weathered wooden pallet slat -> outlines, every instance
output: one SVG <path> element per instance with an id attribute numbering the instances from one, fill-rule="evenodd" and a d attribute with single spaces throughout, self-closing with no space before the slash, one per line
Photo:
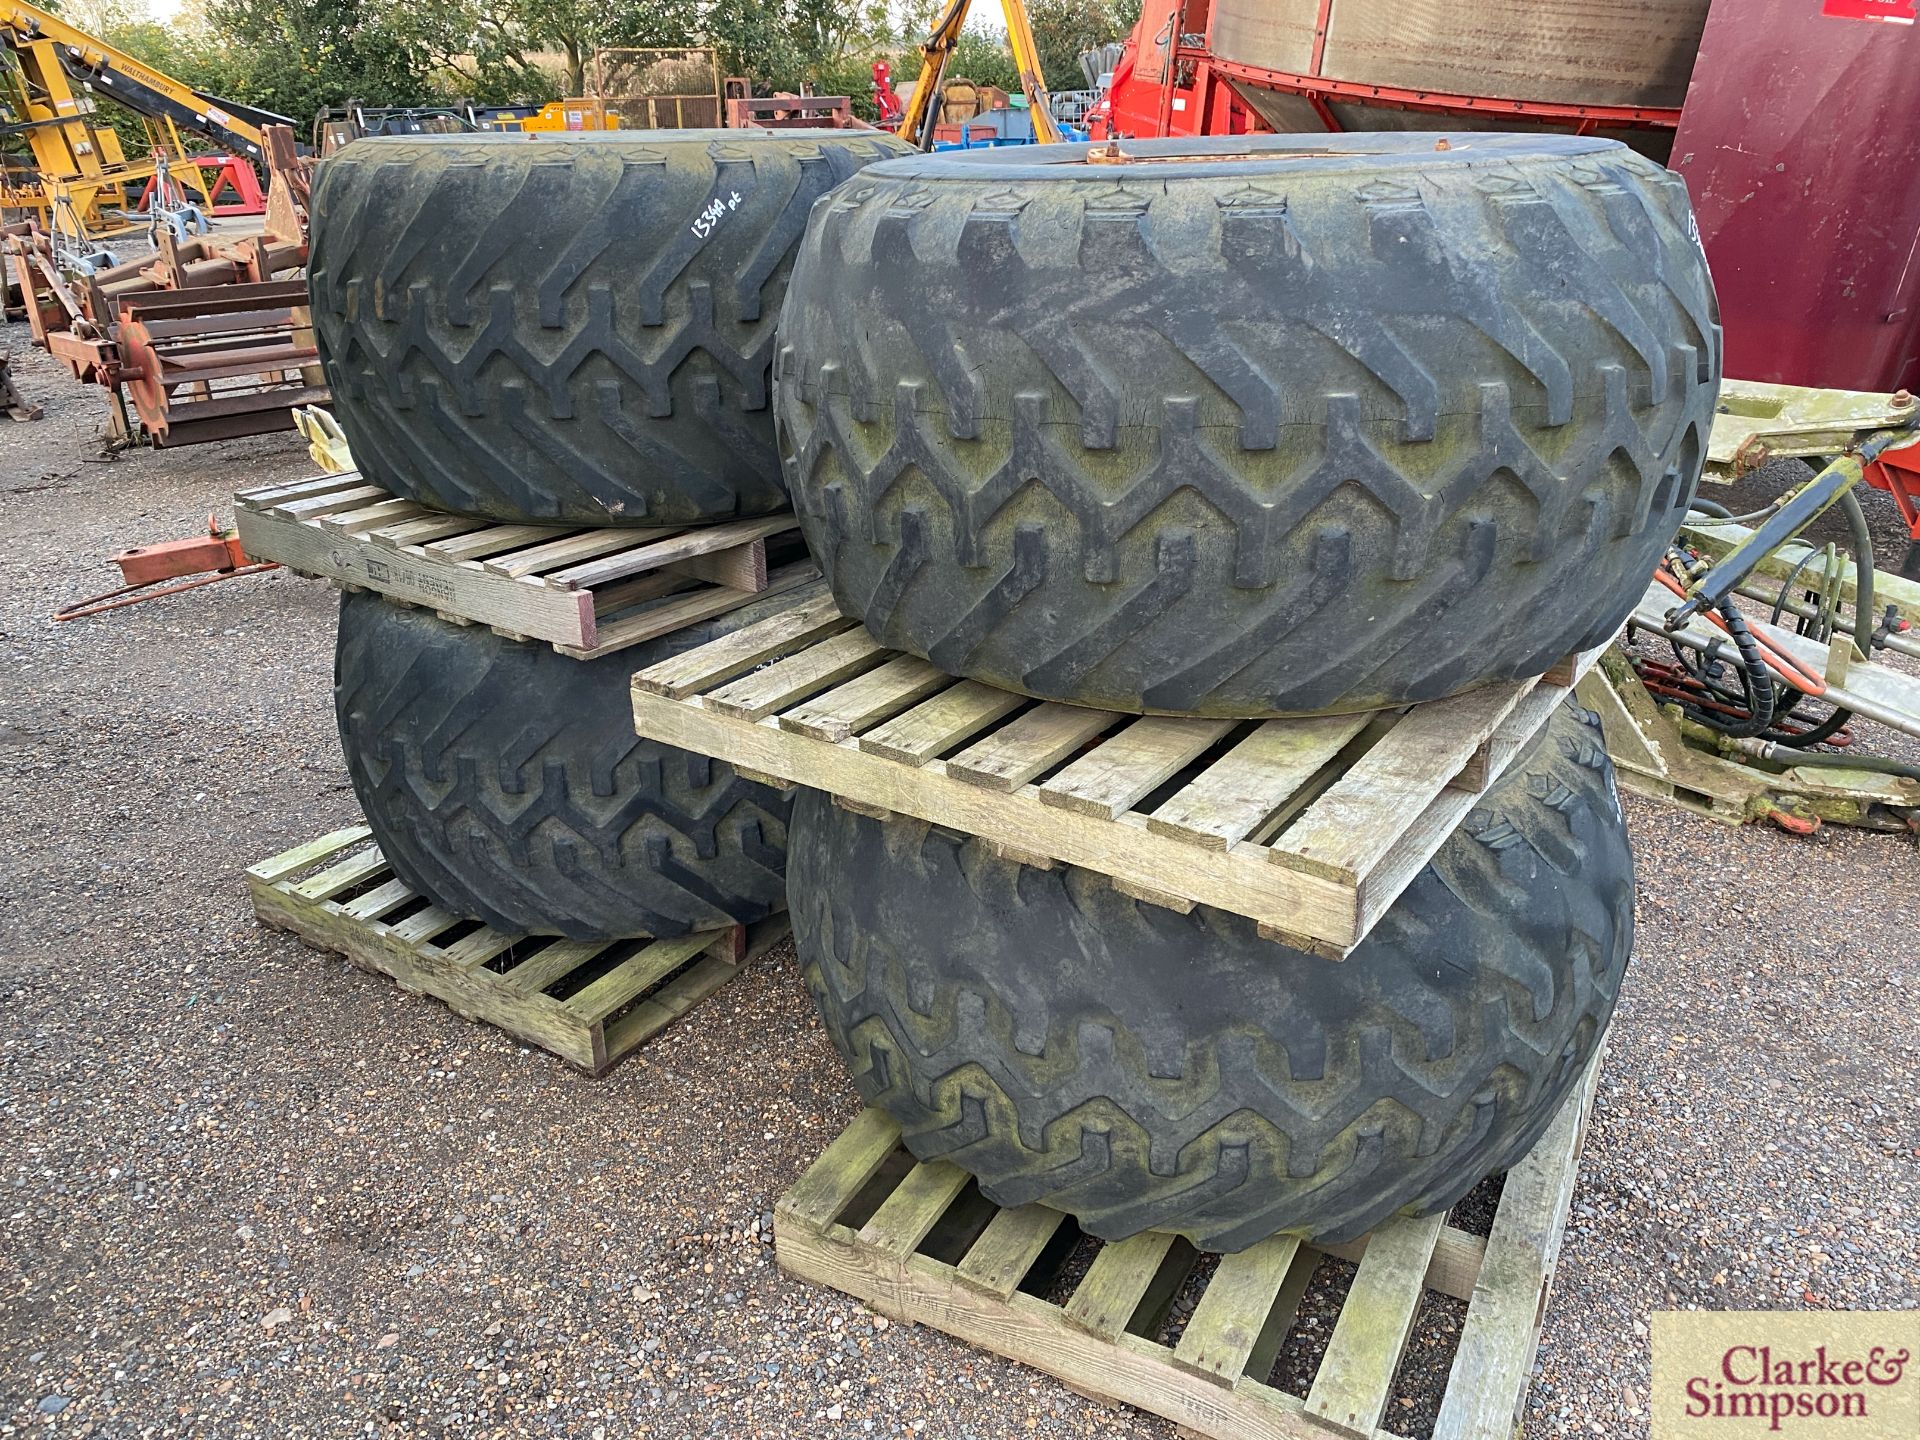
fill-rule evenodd
<path id="1" fill-rule="evenodd" d="M 999 1210 L 956 1268 L 956 1279 L 1003 1300 L 1008 1299 L 1067 1218 L 1061 1213 L 1036 1204 L 1009 1210 Z"/>
<path id="2" fill-rule="evenodd" d="M 437 560 L 482 562 L 492 556 L 524 547 L 541 546 L 569 533 L 565 528 L 527 524 L 497 524 L 427 543 L 421 547 L 424 554 Z"/>
<path id="3" fill-rule="evenodd" d="M 445 515 L 430 515 L 371 530 L 368 537 L 377 545 L 395 549 L 414 544 L 424 545 L 430 542 L 470 533 L 491 523 L 476 518 Z"/>
<path id="4" fill-rule="evenodd" d="M 868 668 L 883 649 L 862 629 L 853 629 L 823 641 L 799 655 L 788 657 L 713 690 L 705 702 L 723 713 L 756 721 L 783 707 L 799 702 Z"/>
<path id="5" fill-rule="evenodd" d="M 1270 851 L 1274 861 L 1355 884 L 1382 861 L 1398 837 L 1396 829 L 1378 824 L 1382 814 L 1419 814 L 1471 760 L 1485 738 L 1506 718 L 1530 686 L 1493 686 L 1413 707 L 1387 735 L 1348 769 Z"/>
<path id="6" fill-rule="evenodd" d="M 756 597 L 748 592 L 714 585 L 670 595 L 645 609 L 608 621 L 598 622 L 598 642 L 587 648 L 556 643 L 555 650 L 575 658 L 593 659 L 729 612 Z M 805 595 L 819 590 L 819 573 L 810 562 L 796 562 L 770 574 L 764 593 Z"/>
<path id="7" fill-rule="evenodd" d="M 1169 1234 L 1148 1232 L 1102 1248 L 1062 1313 L 1067 1322 L 1105 1340 L 1116 1339 L 1139 1309 L 1177 1239 Z"/>
<path id="8" fill-rule="evenodd" d="M 930 694 L 951 685 L 951 679 L 929 663 L 914 657 L 900 656 L 861 676 L 814 697 L 780 716 L 782 727 L 834 743 L 892 716 Z"/>
<path id="9" fill-rule="evenodd" d="M 1294 1264 L 1301 1243 L 1297 1236 L 1275 1236 L 1235 1255 L 1223 1256 L 1173 1352 L 1173 1363 L 1231 1386 L 1243 1372 L 1265 1328 L 1264 1321 Z"/>
<path id="10" fill-rule="evenodd" d="M 674 532 L 664 529 L 599 529 L 572 535 L 483 560 L 481 568 L 489 573 L 511 578 L 549 573 L 588 559 L 627 549 Z"/>
<path id="11" fill-rule="evenodd" d="M 1337 959 L 1350 954 L 1605 648 L 1576 655 L 1550 673 L 1384 714 L 1259 721 L 1124 715 L 1032 699 L 959 678 L 882 646 L 811 588 L 773 616 L 637 673 L 634 684 L 635 729 L 647 737 L 722 758 L 773 783 L 821 788 L 859 814 L 908 815 L 975 835 L 1022 863 L 1068 863 L 1107 875 L 1123 893 L 1182 912 L 1203 904 L 1250 916 L 1265 934 Z"/>
<path id="12" fill-rule="evenodd" d="M 1149 830 L 1221 849 L 1252 834 L 1367 725 L 1368 719 L 1365 715 L 1263 723 L 1216 764 L 1209 767 L 1147 818 Z"/>
<path id="13" fill-rule="evenodd" d="M 965 1172 L 946 1161 L 935 1161 L 918 1164 L 875 1212 L 858 1233 L 860 1243 L 902 1259 L 924 1239 L 969 1180 Z"/>
<path id="14" fill-rule="evenodd" d="M 1079 1234 L 1070 1218 L 1040 1205 L 992 1211 L 983 1228 L 964 1174 L 943 1161 L 905 1164 L 897 1124 L 876 1108 L 861 1112 L 775 1207 L 775 1255 L 789 1274 L 845 1292 L 894 1319 L 917 1323 L 1055 1376 L 1076 1392 L 1154 1413 L 1207 1440 L 1399 1440 L 1387 1426 L 1400 1357 L 1426 1290 L 1440 1290 L 1469 1302 L 1435 1433 L 1437 1440 L 1510 1440 L 1525 1394 L 1565 1223 L 1600 1060 L 1596 1057 L 1537 1147 L 1506 1178 L 1486 1241 L 1452 1228 L 1443 1216 L 1395 1219 L 1352 1245 L 1319 1247 L 1280 1235 L 1220 1261 L 1204 1282 L 1193 1282 L 1197 1252 L 1171 1235 L 1150 1232 L 1101 1247 L 1076 1283 L 1057 1280 L 1059 1260 Z M 1273 1384 L 1274 1366 L 1317 1268 L 1332 1253 L 1357 1255 L 1357 1268 L 1307 1396 Z M 1168 1333 L 1173 1298 L 1190 1282 L 1202 1285 L 1183 1329 Z M 939 1235 L 978 1234 L 958 1260 L 940 1259 Z"/>
<path id="15" fill-rule="evenodd" d="M 427 508 L 409 500 L 393 499 L 341 514 L 328 515 L 321 523 L 326 530 L 339 535 L 357 535 L 428 515 Z"/>
<path id="16" fill-rule="evenodd" d="M 1123 721 L 1120 715 L 1050 703 L 1028 710 L 1000 730 L 974 742 L 944 766 L 945 772 L 954 779 L 986 789 L 1010 792 L 1063 761 Z"/>
<path id="17" fill-rule="evenodd" d="M 818 577 L 806 561 L 768 568 L 767 540 L 798 528 L 791 514 L 705 526 L 591 527 L 499 523 L 438 513 L 350 473 L 236 493 L 236 526 L 249 556 L 279 561 L 293 570 L 368 590 L 522 638 L 541 640 L 576 658 L 595 658 L 739 606 L 760 592 L 790 590 Z"/>
<path id="18" fill-rule="evenodd" d="M 1126 728 L 1071 762 L 1039 787 L 1041 802 L 1108 819 L 1118 818 L 1234 727 L 1231 721 L 1145 717 L 1129 723 Z"/>
<path id="19" fill-rule="evenodd" d="M 393 873 L 363 825 L 333 832 L 250 867 L 245 875 L 258 919 L 397 981 L 404 990 L 435 996 L 466 1017 L 482 1019 L 597 1076 L 729 980 L 786 932 L 785 917 L 672 939 L 586 942 L 508 934 L 461 919 L 432 904 Z M 567 982 L 609 952 L 631 951 L 614 966 L 566 993 Z"/>
<path id="20" fill-rule="evenodd" d="M 1508 1174 L 1469 1300 L 1469 1307 L 1434 1430 L 1434 1440 L 1474 1440 L 1483 1435 L 1505 1434 L 1518 1423 L 1564 1236 L 1600 1062 L 1596 1057 L 1575 1101 L 1565 1106 L 1532 1152 Z"/>
<path id="21" fill-rule="evenodd" d="M 295 482 L 280 483 L 252 488 L 245 492 L 256 504 L 277 504 L 296 499 L 359 487 L 364 483 L 356 471 L 321 475 Z"/>
<path id="22" fill-rule="evenodd" d="M 1307 1410 L 1338 1431 L 1368 1435 L 1382 1423 L 1394 1375 L 1412 1331 L 1425 1285 L 1427 1268 L 1445 1216 L 1398 1220 L 1371 1237 L 1342 1307 L 1307 1400 Z"/>
<path id="23" fill-rule="evenodd" d="M 859 737 L 859 749 L 916 767 L 948 751 L 1026 703 L 1022 696 L 964 679 Z"/>

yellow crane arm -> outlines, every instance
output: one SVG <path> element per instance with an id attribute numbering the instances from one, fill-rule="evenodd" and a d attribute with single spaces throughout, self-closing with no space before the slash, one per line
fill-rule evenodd
<path id="1" fill-rule="evenodd" d="M 1036 140 L 1040 143 L 1059 143 L 1062 137 L 1051 113 L 1050 102 L 1029 18 L 1023 0 L 1002 0 L 1010 47 L 1030 109 Z"/>
<path id="2" fill-rule="evenodd" d="M 261 127 L 267 123 L 293 123 L 267 112 L 218 100 L 131 56 L 25 0 L 0 0 L 0 41 L 19 51 L 38 40 L 55 44 L 63 67 L 127 108 L 151 118 L 168 120 L 206 136 L 228 150 L 264 164 L 265 155 Z"/>
<path id="3" fill-rule="evenodd" d="M 948 62 L 964 28 L 971 0 L 949 0 L 922 46 L 924 62 L 896 134 L 923 150 L 931 150 L 938 114 L 939 94 Z M 1036 138 L 1040 143 L 1056 143 L 1062 138 L 1052 115 L 1029 18 L 1023 0 L 1001 0 L 1011 51 L 1029 107 Z"/>

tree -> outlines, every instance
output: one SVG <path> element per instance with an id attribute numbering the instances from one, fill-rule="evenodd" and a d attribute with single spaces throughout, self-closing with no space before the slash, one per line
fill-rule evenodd
<path id="1" fill-rule="evenodd" d="M 1007 91 L 1010 96 L 1019 96 L 1022 91 L 1019 74 L 1003 34 L 970 24 L 962 33 L 949 58 L 945 71 L 945 79 L 965 78 L 979 85 L 991 85 Z"/>
<path id="2" fill-rule="evenodd" d="M 1087 81 L 1078 59 L 1082 52 L 1107 42 L 1124 39 L 1137 21 L 1140 9 L 1139 0 L 1029 0 L 1028 10 L 1042 71 L 1049 89 L 1085 89 Z"/>
<path id="3" fill-rule="evenodd" d="M 559 97 L 564 82 L 555 69 L 533 58 L 539 46 L 527 32 L 515 0 L 416 0 L 395 14 L 397 31 L 421 53 L 431 83 L 483 104 L 546 101 Z"/>
<path id="4" fill-rule="evenodd" d="M 429 62 L 424 47 L 397 22 L 397 8 L 380 0 L 212 0 L 208 7 L 208 21 L 236 61 L 230 84 L 232 98 L 297 118 L 313 115 L 321 107 L 360 98 L 372 104 L 414 104 L 435 99 L 428 78 Z"/>
<path id="5" fill-rule="evenodd" d="M 577 96 L 587 92 L 589 67 L 596 50 L 616 48 L 676 48 L 696 43 L 690 7 L 681 0 L 512 0 L 527 35 L 540 47 L 555 48 L 563 58 L 565 93 Z"/>
<path id="6" fill-rule="evenodd" d="M 771 0 L 764 5 L 748 0 L 715 0 L 704 16 L 704 29 L 725 73 L 746 76 L 759 90 L 796 92 L 809 85 L 819 93 L 850 93 L 865 97 L 870 85 L 871 60 L 886 55 L 899 40 L 886 0 L 859 0 L 851 5 L 827 0 Z M 856 69 L 863 83 L 849 87 L 847 77 Z"/>

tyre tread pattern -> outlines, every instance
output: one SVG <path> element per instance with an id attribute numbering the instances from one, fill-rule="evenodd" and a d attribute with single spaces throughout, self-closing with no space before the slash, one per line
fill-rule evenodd
<path id="1" fill-rule="evenodd" d="M 351 778 L 372 835 L 399 877 L 447 911 L 511 932 L 558 934 L 583 940 L 672 935 L 761 919 L 783 905 L 788 795 L 743 779 L 722 762 L 635 736 L 627 685 L 632 671 L 750 621 L 740 611 L 684 636 L 595 661 L 580 661 L 362 594 L 343 596 L 335 672 L 336 710 Z"/>
<path id="2" fill-rule="evenodd" d="M 382 139 L 350 147 L 323 167 L 315 198 L 310 283 L 316 329 L 338 416 L 369 479 L 437 508 L 496 519 L 591 524 L 690 524 L 770 513 L 785 505 L 768 406 L 774 327 L 809 206 L 862 166 L 905 149 L 887 136 L 671 138 L 612 134 L 583 137 Z"/>
<path id="3" fill-rule="evenodd" d="M 1201 907 L 1185 916 L 1125 897 L 1089 871 L 1027 869 L 991 855 L 982 842 L 910 820 L 872 821 L 805 791 L 797 805 L 789 900 L 805 978 L 864 1099 L 894 1113 L 915 1156 L 960 1164 L 998 1205 L 1049 1204 L 1107 1240 L 1149 1228 L 1176 1231 L 1206 1249 L 1234 1251 L 1281 1230 L 1333 1241 L 1355 1238 L 1401 1209 L 1428 1214 L 1450 1205 L 1487 1174 L 1511 1166 L 1535 1143 L 1592 1055 L 1615 1003 L 1632 944 L 1632 861 L 1597 717 L 1568 705 L 1508 771 L 1355 953 L 1338 964 L 1256 938 L 1250 920 Z"/>
<path id="4" fill-rule="evenodd" d="M 1579 142 L 1572 153 L 1299 179 L 971 180 L 897 161 L 856 177 L 819 208 L 797 262 L 775 370 L 776 408 L 790 491 L 838 601 L 884 642 L 971 678 L 1046 698 L 1130 711 L 1246 716 L 1369 709 L 1535 674 L 1617 630 L 1678 524 L 1697 481 L 1720 378 L 1718 313 L 1681 181 L 1623 147 Z"/>

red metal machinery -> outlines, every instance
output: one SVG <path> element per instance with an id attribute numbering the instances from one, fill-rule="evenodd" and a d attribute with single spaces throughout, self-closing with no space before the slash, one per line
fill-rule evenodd
<path id="1" fill-rule="evenodd" d="M 252 560 L 243 549 L 235 531 L 221 528 L 215 515 L 209 514 L 206 533 L 186 539 L 163 541 L 126 550 L 113 558 L 126 583 L 103 593 L 71 602 L 53 614 L 54 621 L 69 621 L 234 578 L 279 569 L 278 562 Z M 181 580 L 179 584 L 164 584 L 170 580 Z"/>
<path id="2" fill-rule="evenodd" d="M 1728 374 L 1753 380 L 1878 392 L 1920 389 L 1920 69 L 1916 0 L 1588 0 L 1577 6 L 1498 0 L 1449 7 L 1392 0 L 1148 0 L 1094 121 L 1095 137 L 1398 128 L 1543 128 L 1609 135 L 1671 165 L 1687 179 L 1720 294 Z"/>
<path id="3" fill-rule="evenodd" d="M 179 241 L 162 230 L 155 253 L 83 275 L 66 268 L 53 239 L 31 224 L 6 227 L 4 246 L 35 343 L 66 363 L 77 379 L 107 388 L 110 396 L 109 420 L 115 442 L 178 445 L 293 428 L 292 409 L 329 399 L 307 311 L 305 280 L 277 278 L 304 268 L 307 256 L 306 215 L 313 166 L 296 156 L 289 128 L 269 125 L 263 133 L 273 182 L 264 231 L 243 235 L 205 235 Z"/>
<path id="4" fill-rule="evenodd" d="M 228 155 L 199 155 L 191 158 L 190 163 L 206 183 L 205 214 L 218 217 L 263 215 L 267 209 L 267 196 L 252 165 L 239 157 Z M 132 209 L 134 213 L 145 213 L 150 205 L 157 180 L 149 179 Z"/>
<path id="5" fill-rule="evenodd" d="M 839 129 L 869 129 L 874 128 L 853 114 L 849 96 L 781 95 L 762 98 L 728 96 L 725 101 L 725 123 L 728 128 L 800 129 L 830 128 Z"/>
<path id="6" fill-rule="evenodd" d="M 1407 5 L 1398 0 L 1145 0 L 1139 22 L 1118 67 L 1097 135 L 1224 134 L 1254 130 L 1325 131 L 1419 128 L 1568 129 L 1614 136 L 1663 159 L 1677 118 L 1709 0 L 1590 0 L 1576 9 L 1528 0 L 1480 0 L 1472 6 Z"/>
<path id="7" fill-rule="evenodd" d="M 885 60 L 875 60 L 872 66 L 872 93 L 882 126 L 895 129 L 904 117 L 905 107 L 891 83 L 891 65 Z"/>
<path id="8" fill-rule="evenodd" d="M 1714 0 L 1670 161 L 1687 182 L 1724 313 L 1727 373 L 1751 380 L 1862 391 L 1920 390 L 1920 85 L 1920 34 L 1911 0 L 1773 0 Z"/>

